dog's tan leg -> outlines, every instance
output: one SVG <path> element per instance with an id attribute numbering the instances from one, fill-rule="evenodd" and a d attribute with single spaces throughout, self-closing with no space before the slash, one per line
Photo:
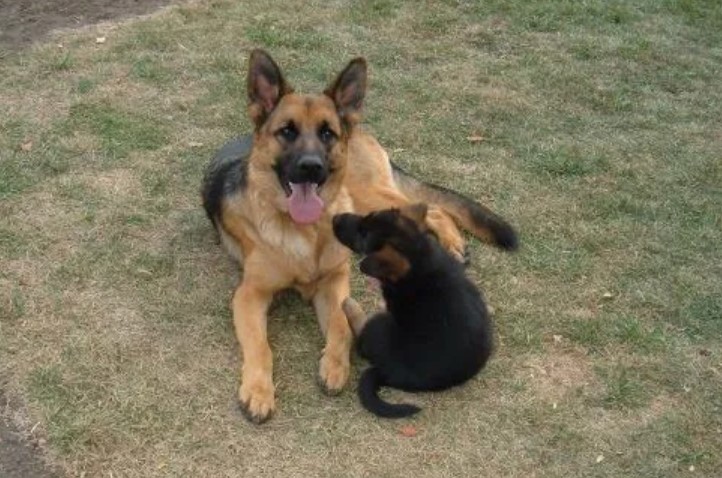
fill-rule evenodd
<path id="1" fill-rule="evenodd" d="M 342 308 L 353 331 L 354 335 L 358 337 L 368 321 L 368 317 L 358 302 L 349 297 L 342 302 Z"/>
<path id="2" fill-rule="evenodd" d="M 322 386 L 328 394 L 333 395 L 340 393 L 348 379 L 350 366 L 349 360 L 352 336 L 346 317 L 341 307 L 342 301 L 349 296 L 349 278 L 350 274 L 348 263 L 344 263 L 337 271 L 324 278 L 313 298 L 314 305 L 321 329 L 326 334 L 326 343 L 320 363 L 319 378 Z"/>
<path id="3" fill-rule="evenodd" d="M 357 185 L 352 185 L 355 187 L 349 188 L 354 204 L 354 209 L 356 213 L 363 215 L 376 211 L 391 208 L 400 208 L 410 204 L 409 199 L 393 187 L 374 187 L 368 188 L 367 184 L 361 188 Z"/>
<path id="4" fill-rule="evenodd" d="M 272 354 L 267 338 L 267 311 L 273 297 L 273 292 L 269 290 L 264 290 L 253 284 L 251 280 L 244 279 L 236 291 L 233 298 L 233 317 L 237 338 L 241 347 L 243 362 L 239 392 L 239 398 L 241 407 L 248 419 L 256 423 L 261 423 L 269 419 L 275 407 L 274 394 L 274 387 L 272 379 Z"/>
<path id="5" fill-rule="evenodd" d="M 461 262 L 465 262 L 465 242 L 461 232 L 451 217 L 442 210 L 439 206 L 431 205 L 426 216 L 426 223 L 436 234 L 442 246 L 453 255 Z"/>

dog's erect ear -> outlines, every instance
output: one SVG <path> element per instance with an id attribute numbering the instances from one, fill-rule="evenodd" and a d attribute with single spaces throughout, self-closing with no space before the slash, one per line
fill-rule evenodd
<path id="1" fill-rule="evenodd" d="M 249 106 L 249 115 L 256 125 L 256 127 L 260 127 L 275 108 L 283 95 L 291 93 L 292 89 L 286 82 L 280 69 L 268 53 L 260 49 L 256 49 L 251 52 L 249 63 L 247 83 Z"/>
<path id="2" fill-rule="evenodd" d="M 357 123 L 360 118 L 360 113 L 365 95 L 367 80 L 367 64 L 364 58 L 359 57 L 351 61 L 335 80 L 323 93 L 328 96 L 334 101 L 339 115 L 346 124 L 351 126 Z"/>
<path id="3" fill-rule="evenodd" d="M 428 212 L 428 208 L 427 204 L 423 203 L 417 203 L 405 207 L 400 210 L 401 214 L 415 222 L 423 231 L 426 227 L 426 217 Z"/>

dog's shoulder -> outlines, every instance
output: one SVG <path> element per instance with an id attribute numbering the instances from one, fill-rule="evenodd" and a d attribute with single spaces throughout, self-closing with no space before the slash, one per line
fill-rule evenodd
<path id="1" fill-rule="evenodd" d="M 217 152 L 208 165 L 205 174 L 201 191 L 204 207 L 210 220 L 216 225 L 221 213 L 223 199 L 247 187 L 248 162 L 253 146 L 253 139 L 251 135 L 246 135 L 229 141 Z"/>

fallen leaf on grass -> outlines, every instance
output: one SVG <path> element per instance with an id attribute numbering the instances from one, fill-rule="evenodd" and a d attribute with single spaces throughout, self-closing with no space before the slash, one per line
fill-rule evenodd
<path id="1" fill-rule="evenodd" d="M 98 44 L 102 44 L 106 42 L 106 37 L 102 36 L 103 37 L 97 37 L 96 39 L 96 43 Z"/>
<path id="2" fill-rule="evenodd" d="M 402 436 L 407 437 L 414 437 L 418 434 L 418 430 L 412 425 L 406 425 L 399 428 L 399 432 Z"/>
<path id="3" fill-rule="evenodd" d="M 596 463 L 599 463 L 603 461 L 604 459 L 604 455 L 601 454 L 596 457 Z"/>
<path id="4" fill-rule="evenodd" d="M 193 148 L 202 147 L 203 145 L 204 144 L 200 142 L 190 141 L 188 144 L 189 147 Z"/>
<path id="5" fill-rule="evenodd" d="M 20 144 L 20 150 L 24 152 L 29 152 L 31 151 L 33 146 L 33 142 L 30 140 L 28 140 Z"/>
<path id="6" fill-rule="evenodd" d="M 471 135 L 467 137 L 467 140 L 472 143 L 479 143 L 484 141 L 485 139 L 483 136 L 474 134 L 476 135 Z"/>

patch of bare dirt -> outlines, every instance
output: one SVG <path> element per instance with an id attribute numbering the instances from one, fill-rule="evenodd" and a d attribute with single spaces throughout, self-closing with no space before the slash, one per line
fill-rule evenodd
<path id="1" fill-rule="evenodd" d="M 53 30 L 69 28 L 75 28 L 85 25 L 129 16 L 149 13 L 162 6 L 172 3 L 172 0 L 47 0 L 43 1 L 29 0 L 0 0 L 0 49 L 20 49 L 44 38 Z"/>
<path id="2" fill-rule="evenodd" d="M 523 379 L 530 384 L 536 396 L 546 401 L 559 402 L 568 392 L 581 388 L 597 385 L 597 380 L 588 360 L 580 354 L 551 354 L 543 357 L 536 357 L 527 361 L 523 369 Z"/>
<path id="3" fill-rule="evenodd" d="M 4 478 L 53 478 L 57 476 L 53 471 L 49 470 L 45 464 L 40 458 L 35 448 L 38 444 L 31 445 L 24 439 L 11 421 L 7 418 L 9 407 L 0 389 L 0 434 L 0 475 Z"/>

